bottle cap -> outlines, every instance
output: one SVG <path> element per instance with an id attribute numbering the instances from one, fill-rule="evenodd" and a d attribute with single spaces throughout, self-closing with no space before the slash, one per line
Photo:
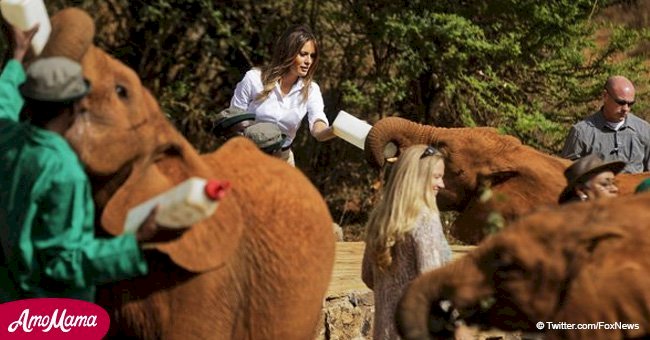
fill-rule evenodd
<path id="1" fill-rule="evenodd" d="M 212 200 L 221 200 L 225 196 L 226 192 L 230 189 L 231 185 L 229 181 L 221 181 L 212 179 L 207 181 L 206 185 L 204 190 L 207 197 Z"/>

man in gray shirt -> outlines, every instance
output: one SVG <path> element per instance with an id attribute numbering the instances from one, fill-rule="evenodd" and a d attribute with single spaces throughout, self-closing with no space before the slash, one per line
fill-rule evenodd
<path id="1" fill-rule="evenodd" d="M 573 160 L 591 154 L 598 154 L 607 162 L 617 160 L 627 162 L 623 172 L 636 173 L 650 171 L 650 124 L 630 112 L 635 100 L 635 89 L 631 81 L 622 76 L 613 76 L 607 79 L 603 93 L 603 105 L 599 111 L 574 125 L 570 131 L 561 154 L 565 158 Z"/>

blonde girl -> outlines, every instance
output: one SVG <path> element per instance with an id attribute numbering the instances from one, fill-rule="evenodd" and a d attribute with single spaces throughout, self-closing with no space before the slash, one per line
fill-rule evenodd
<path id="1" fill-rule="evenodd" d="M 398 339 L 394 323 L 394 315 L 397 304 L 407 284 L 421 273 L 443 265 L 451 259 L 451 250 L 444 236 L 436 202 L 436 195 L 443 188 L 444 162 L 442 153 L 432 146 L 416 145 L 410 147 L 401 155 L 392 169 L 380 200 L 371 213 L 366 226 L 366 245 L 362 268 L 362 278 L 368 287 L 373 290 L 375 300 L 374 339 Z"/>

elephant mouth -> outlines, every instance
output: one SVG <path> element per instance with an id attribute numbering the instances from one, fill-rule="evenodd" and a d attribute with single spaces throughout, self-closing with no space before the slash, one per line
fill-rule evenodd
<path id="1" fill-rule="evenodd" d="M 462 324 L 480 326 L 483 324 L 483 317 L 488 314 L 495 302 L 493 297 L 483 298 L 479 303 L 461 308 L 457 307 L 449 300 L 441 300 L 433 304 L 431 313 L 429 319 L 429 329 L 431 333 L 439 336 L 448 334 L 453 334 L 457 326 Z"/>
<path id="2" fill-rule="evenodd" d="M 482 330 L 487 330 L 496 328 L 505 331 L 513 331 L 536 332 L 535 324 L 524 317 L 520 310 L 514 302 L 506 300 L 498 300 L 493 296 L 488 296 L 471 305 L 463 307 L 457 307 L 449 300 L 441 300 L 432 302 L 428 323 L 428 329 L 430 334 L 435 338 L 452 338 L 456 329 L 461 325 L 476 327 Z"/>

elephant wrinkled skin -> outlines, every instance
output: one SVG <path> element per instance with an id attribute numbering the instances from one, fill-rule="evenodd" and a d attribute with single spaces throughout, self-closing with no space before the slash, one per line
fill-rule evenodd
<path id="1" fill-rule="evenodd" d="M 332 271 L 334 255 L 334 240 L 331 227 L 332 220 L 323 198 L 303 174 L 285 163 L 261 153 L 253 143 L 244 138 L 234 138 L 212 154 L 199 155 L 165 117 L 152 95 L 141 83 L 135 72 L 92 44 L 94 24 L 88 13 L 70 7 L 52 16 L 52 35 L 41 56 L 65 56 L 81 61 L 86 76 L 92 85 L 87 104 L 87 111 L 79 116 L 65 136 L 80 157 L 92 182 L 99 222 L 105 234 L 120 234 L 128 209 L 192 176 L 222 179 L 231 181 L 232 189 L 221 202 L 217 211 L 211 218 L 194 225 L 175 241 L 152 244 L 146 255 L 150 263 L 150 274 L 144 277 L 101 287 L 97 300 L 111 315 L 111 336 L 122 337 L 182 339 L 194 338 L 203 339 L 305 339 L 313 336 Z"/>
<path id="2" fill-rule="evenodd" d="M 397 322 L 405 339 L 446 339 L 453 330 L 455 320 L 464 319 L 467 324 L 528 332 L 538 332 L 536 323 L 545 322 L 545 339 L 626 339 L 650 337 L 650 208 L 650 192 L 606 201 L 569 204 L 524 216 L 503 231 L 487 238 L 474 250 L 462 258 L 442 268 L 426 273 L 414 280 L 402 297 L 397 314 Z M 600 329 L 582 330 L 550 330 L 547 322 L 577 324 L 602 322 Z M 611 325 L 618 322 L 639 325 L 611 330 Z"/>
<path id="3" fill-rule="evenodd" d="M 499 134 L 496 129 L 486 127 L 468 128 L 441 128 L 419 124 L 397 117 L 388 117 L 377 122 L 370 131 L 366 139 L 366 157 L 369 163 L 376 166 L 383 166 L 386 158 L 398 155 L 400 151 L 414 144 L 431 144 L 447 151 L 448 155 L 444 179 L 446 187 L 439 194 L 437 200 L 440 209 L 444 211 L 453 210 L 460 212 L 451 231 L 455 237 L 467 243 L 477 243 L 489 232 L 476 226 L 483 226 L 498 213 L 505 222 L 510 222 L 542 205 L 556 205 L 560 193 L 567 184 L 563 172 L 570 165 L 571 161 L 541 152 L 523 144 L 515 137 Z M 621 195 L 631 194 L 639 183 L 650 176 L 648 172 L 639 174 L 619 174 L 617 180 Z"/>

